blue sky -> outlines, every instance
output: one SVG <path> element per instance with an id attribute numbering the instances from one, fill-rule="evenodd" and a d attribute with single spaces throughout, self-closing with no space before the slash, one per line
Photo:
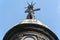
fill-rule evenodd
<path id="1" fill-rule="evenodd" d="M 10 29 L 16 24 L 20 22 L 26 18 L 27 14 L 25 13 L 24 12 L 26 8 L 24 7 L 28 6 L 27 3 L 27 2 L 30 3 L 33 1 L 34 2 L 36 2 L 35 6 L 33 7 L 37 8 L 41 8 L 41 10 L 37 12 L 35 12 L 36 19 L 40 20 L 40 21 L 49 26 L 49 27 L 59 38 L 60 40 L 60 0 L 0 0 L 0 40 L 2 40 L 6 32 Z"/>

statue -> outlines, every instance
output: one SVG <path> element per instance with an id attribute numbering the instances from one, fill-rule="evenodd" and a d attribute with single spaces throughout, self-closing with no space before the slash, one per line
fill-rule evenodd
<path id="1" fill-rule="evenodd" d="M 26 11 L 24 12 L 27 13 L 28 13 L 27 19 L 35 19 L 34 12 L 35 11 L 36 11 L 40 10 L 40 8 L 36 9 L 33 9 L 34 7 L 33 8 L 34 4 L 33 3 L 29 4 L 28 2 L 28 6 Z"/>

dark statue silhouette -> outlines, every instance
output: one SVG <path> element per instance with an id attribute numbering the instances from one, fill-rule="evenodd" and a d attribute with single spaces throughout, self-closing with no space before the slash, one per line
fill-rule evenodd
<path id="1" fill-rule="evenodd" d="M 28 13 L 27 18 L 28 19 L 35 19 L 34 12 L 35 11 L 41 10 L 39 9 L 41 8 L 33 9 L 34 7 L 33 8 L 34 4 L 33 3 L 29 4 L 28 2 L 28 6 L 26 11 L 24 12 L 27 13 Z"/>

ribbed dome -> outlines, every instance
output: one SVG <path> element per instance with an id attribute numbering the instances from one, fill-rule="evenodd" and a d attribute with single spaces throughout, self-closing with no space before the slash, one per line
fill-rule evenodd
<path id="1" fill-rule="evenodd" d="M 29 5 L 26 11 L 24 11 L 28 13 L 27 18 L 18 24 L 16 25 L 11 29 L 7 32 L 3 39 L 4 40 L 25 40 L 25 38 L 33 38 L 35 40 L 58 40 L 58 37 L 48 28 L 49 27 L 38 20 L 36 18 L 35 20 L 34 11 L 37 11 L 41 9 L 33 9 L 33 4 L 29 4 Z"/>

